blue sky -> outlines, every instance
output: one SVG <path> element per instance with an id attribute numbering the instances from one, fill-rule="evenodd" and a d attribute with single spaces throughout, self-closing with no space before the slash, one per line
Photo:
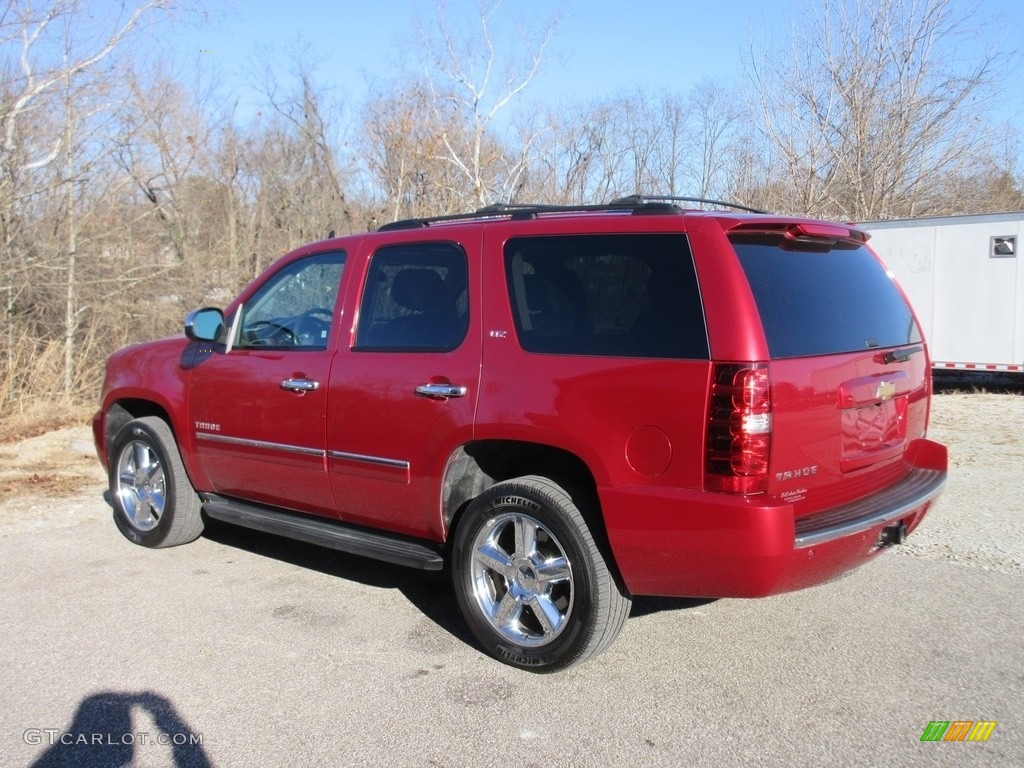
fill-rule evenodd
<path id="1" fill-rule="evenodd" d="M 523 96 L 549 103 L 607 96 L 637 87 L 683 93 L 704 78 L 740 86 L 744 77 L 743 59 L 753 40 L 784 49 L 795 3 L 784 0 L 728 0 L 716 3 L 705 0 L 567 0 L 561 5 L 551 0 L 505 0 L 500 12 L 503 18 L 518 16 L 533 20 L 547 19 L 561 8 L 560 20 L 546 52 L 546 64 Z M 166 42 L 184 61 L 194 54 L 204 70 L 219 72 L 228 93 L 242 93 L 262 62 L 287 72 L 287 53 L 297 49 L 316 66 L 317 83 L 332 90 L 341 103 L 358 104 L 367 94 L 368 82 L 393 79 L 413 49 L 417 22 L 431 24 L 437 13 L 437 0 L 237 0 L 231 3 L 206 2 L 206 21 L 174 30 L 174 40 Z M 958 9 L 980 6 L 979 17 L 992 19 L 972 45 L 1002 49 L 1024 45 L 1024 15 L 1015 0 L 954 0 Z M 998 110 L 1024 131 L 1024 55 L 1018 52 Z M 478 23 L 476 0 L 447 0 L 447 15 L 453 28 L 465 30 Z M 971 54 L 970 42 L 960 49 Z"/>

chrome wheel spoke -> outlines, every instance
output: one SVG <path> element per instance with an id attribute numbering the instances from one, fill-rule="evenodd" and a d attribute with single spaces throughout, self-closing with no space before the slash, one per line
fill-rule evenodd
<path id="1" fill-rule="evenodd" d="M 148 504 L 149 510 L 149 516 L 157 523 L 164 510 L 166 502 L 163 490 L 157 490 L 152 493 Z"/>
<path id="2" fill-rule="evenodd" d="M 150 466 L 151 456 L 148 446 L 141 442 L 136 442 L 133 444 L 134 468 L 137 472 L 143 472 Z"/>
<path id="3" fill-rule="evenodd" d="M 505 631 L 512 621 L 518 619 L 522 609 L 521 605 L 510 592 L 506 592 L 503 598 L 497 606 L 492 619 L 494 626 L 500 630 Z"/>
<path id="4" fill-rule="evenodd" d="M 528 556 L 534 552 L 536 547 L 537 529 L 537 523 L 530 519 L 520 515 L 516 517 L 514 521 L 515 543 L 515 554 L 523 557 Z"/>
<path id="5" fill-rule="evenodd" d="M 474 556 L 475 562 L 481 567 L 500 573 L 507 581 L 513 577 L 514 566 L 511 560 L 505 552 L 489 541 L 476 549 Z"/>
<path id="6" fill-rule="evenodd" d="M 561 628 L 564 618 L 559 608 L 553 603 L 548 595 L 536 595 L 529 602 L 534 614 L 540 623 L 546 638 L 554 636 Z"/>
<path id="7" fill-rule="evenodd" d="M 541 584 L 553 584 L 568 581 L 571 577 L 571 572 L 568 561 L 565 557 L 559 557 L 540 564 L 536 567 L 536 571 L 538 580 Z"/>
<path id="8" fill-rule="evenodd" d="M 155 486 L 163 483 L 164 476 L 163 467 L 157 462 L 145 467 L 145 474 L 148 481 L 151 485 Z"/>

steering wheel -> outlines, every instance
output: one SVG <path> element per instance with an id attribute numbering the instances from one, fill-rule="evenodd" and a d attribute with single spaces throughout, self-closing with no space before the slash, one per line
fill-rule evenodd
<path id="1" fill-rule="evenodd" d="M 296 345 L 300 343 L 298 337 L 292 329 L 278 322 L 269 320 L 264 320 L 257 322 L 245 329 L 245 333 L 249 336 L 251 345 L 268 346 L 275 346 Z"/>
<path id="2" fill-rule="evenodd" d="M 295 324 L 296 329 L 297 343 L 307 346 L 321 346 L 325 345 L 333 317 L 333 310 L 321 307 L 314 307 L 302 313 L 298 318 Z"/>

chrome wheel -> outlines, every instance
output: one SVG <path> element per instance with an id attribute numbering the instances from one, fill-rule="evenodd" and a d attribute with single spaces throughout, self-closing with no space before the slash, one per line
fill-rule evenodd
<path id="1" fill-rule="evenodd" d="M 158 416 L 146 416 L 130 421 L 122 426 L 110 443 L 109 496 L 112 503 L 114 521 L 119 531 L 134 544 L 151 548 L 175 546 L 193 541 L 203 532 L 202 504 L 190 482 L 170 425 Z"/>
<path id="2" fill-rule="evenodd" d="M 548 528 L 530 516 L 517 512 L 500 514 L 488 520 L 475 536 L 470 571 L 473 597 L 493 630 L 505 639 L 518 645 L 533 647 L 545 645 L 559 636 L 567 625 L 573 609 L 574 587 L 572 564 L 558 540 Z"/>
<path id="3" fill-rule="evenodd" d="M 451 556 L 453 584 L 462 614 L 481 646 L 500 661 L 521 669 L 544 673 L 578 665 L 609 647 L 629 614 L 630 597 L 619 585 L 589 527 L 586 520 L 597 513 L 593 496 L 577 484 L 534 475 L 525 475 L 497 482 L 474 498 L 457 521 Z"/>
<path id="4" fill-rule="evenodd" d="M 115 491 L 128 522 L 141 533 L 151 531 L 158 525 L 164 513 L 167 499 L 165 475 L 159 456 L 148 443 L 138 440 L 132 440 L 124 446 L 120 453 L 117 468 L 117 485 Z"/>

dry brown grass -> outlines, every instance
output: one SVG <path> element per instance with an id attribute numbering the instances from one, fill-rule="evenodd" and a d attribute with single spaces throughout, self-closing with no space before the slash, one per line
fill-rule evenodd
<path id="1" fill-rule="evenodd" d="M 64 498 L 79 494 L 94 479 L 88 475 L 80 474 L 52 475 L 35 473 L 29 476 L 12 478 L 0 480 L 0 502 L 16 497 L 43 496 L 50 498 Z"/>
<path id="2" fill-rule="evenodd" d="M 48 402 L 36 401 L 22 405 L 19 409 L 16 404 L 0 418 L 0 445 L 12 443 L 66 427 L 87 426 L 95 409 L 88 406 L 62 400 Z"/>
<path id="3" fill-rule="evenodd" d="M 101 487 L 103 483 L 103 472 L 93 450 L 90 428 L 85 425 L 84 413 L 81 409 L 35 408 L 16 417 L 5 419 L 3 434 L 7 439 L 0 442 L 0 502 L 13 498 L 61 498 L 74 495 L 89 486 Z"/>

